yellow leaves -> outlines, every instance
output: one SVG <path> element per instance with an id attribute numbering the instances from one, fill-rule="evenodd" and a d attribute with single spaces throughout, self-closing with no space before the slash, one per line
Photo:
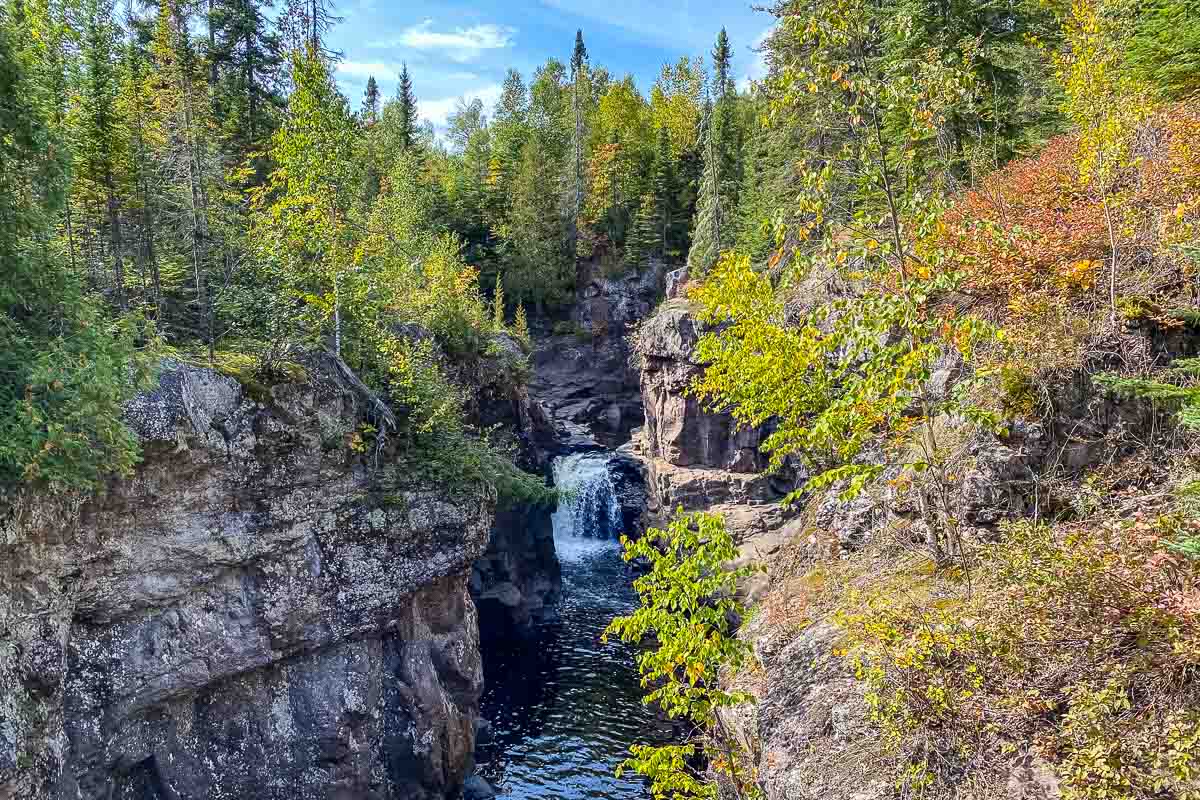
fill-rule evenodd
<path id="1" fill-rule="evenodd" d="M 1097 274 L 1103 265 L 1098 261 L 1086 259 L 1082 259 L 1070 263 L 1058 271 L 1055 277 L 1055 281 L 1061 288 L 1079 292 L 1091 289 L 1095 285 Z"/>

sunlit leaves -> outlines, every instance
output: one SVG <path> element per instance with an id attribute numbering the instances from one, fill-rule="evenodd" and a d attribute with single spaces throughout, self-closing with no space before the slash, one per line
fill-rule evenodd
<path id="1" fill-rule="evenodd" d="M 650 690 L 644 698 L 672 718 L 688 719 L 703 733 L 702 739 L 681 745 L 636 746 L 621 769 L 632 769 L 649 778 L 655 800 L 716 798 L 716 785 L 704 779 L 703 764 L 695 760 L 702 753 L 711 766 L 739 785 L 744 798 L 759 797 L 752 766 L 738 743 L 722 729 L 719 712 L 750 701 L 748 694 L 723 688 L 722 677 L 747 665 L 752 658 L 749 644 L 735 637 L 733 626 L 747 616 L 747 609 L 735 599 L 738 583 L 758 570 L 752 567 L 728 568 L 739 553 L 720 516 L 704 513 L 684 514 L 681 508 L 667 530 L 653 529 L 640 539 L 622 538 L 626 561 L 645 559 L 652 568 L 633 583 L 642 604 L 633 614 L 614 619 L 605 633 L 629 642 L 653 641 L 655 646 L 642 650 L 637 657 L 643 686 Z"/>

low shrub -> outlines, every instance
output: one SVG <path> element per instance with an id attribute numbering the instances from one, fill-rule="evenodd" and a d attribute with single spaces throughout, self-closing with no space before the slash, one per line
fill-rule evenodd
<path id="1" fill-rule="evenodd" d="M 1066 799 L 1148 800 L 1166 797 L 1200 799 L 1200 563 L 1172 549 L 1172 543 L 1195 534 L 1197 523 L 1174 516 L 1056 526 L 1024 522 L 1011 526 L 1000 541 L 984 548 L 975 573 L 987 579 L 966 597 L 958 584 L 924 597 L 891 590 L 866 590 L 849 596 L 836 618 L 846 632 L 845 656 L 865 686 L 867 705 L 889 751 L 898 757 L 901 785 L 914 794 L 936 794 L 967 772 L 987 770 L 1021 747 L 1029 746 L 1056 767 Z"/>

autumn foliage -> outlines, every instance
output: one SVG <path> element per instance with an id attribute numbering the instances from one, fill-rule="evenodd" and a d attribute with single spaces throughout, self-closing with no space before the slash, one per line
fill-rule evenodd
<path id="1" fill-rule="evenodd" d="M 1101 198 L 1078 177 L 1078 137 L 1065 135 L 1052 139 L 1038 155 L 1011 163 L 962 195 L 947 213 L 935 239 L 964 275 L 963 290 L 976 311 L 1006 327 L 1018 349 L 1038 353 L 1041 364 L 1051 367 L 1077 364 L 1089 342 L 1100 332 L 1108 288 L 1105 275 L 1111 250 Z M 1177 246 L 1200 231 L 1200 111 L 1185 103 L 1165 108 L 1133 134 L 1134 165 L 1118 178 L 1114 196 L 1118 247 L 1117 296 L 1126 315 L 1146 309 L 1145 299 L 1153 297 L 1160 313 L 1190 301 L 1188 285 L 1195 266 Z"/>

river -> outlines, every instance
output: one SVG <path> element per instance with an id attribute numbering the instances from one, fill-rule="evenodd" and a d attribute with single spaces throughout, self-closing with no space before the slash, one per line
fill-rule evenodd
<path id="1" fill-rule="evenodd" d="M 630 612 L 636 604 L 631 571 L 622 559 L 618 540 L 620 517 L 605 454 L 579 454 L 561 458 L 554 463 L 555 484 L 567 493 L 554 517 L 555 544 L 562 567 L 563 590 L 557 619 L 539 625 L 528 639 L 489 643 L 484 649 L 484 669 L 487 686 L 481 714 L 492 723 L 490 740 L 477 747 L 478 771 L 502 797 L 523 800 L 637 800 L 650 797 L 644 782 L 633 773 L 617 779 L 614 773 L 634 742 L 661 743 L 672 740 L 672 728 L 641 702 L 642 692 L 634 661 L 634 648 L 618 641 L 600 642 L 601 634 L 613 616 Z"/>

